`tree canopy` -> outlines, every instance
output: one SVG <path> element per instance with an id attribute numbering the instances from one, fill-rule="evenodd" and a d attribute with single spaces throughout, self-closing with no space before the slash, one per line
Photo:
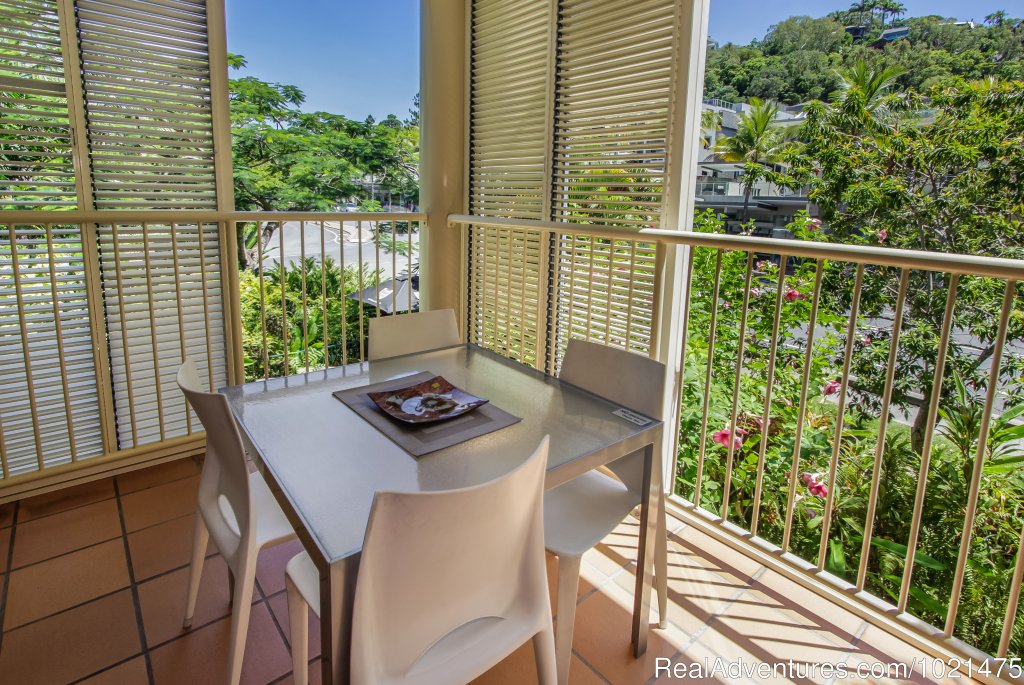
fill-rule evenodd
<path id="1" fill-rule="evenodd" d="M 899 70 L 896 88 L 922 91 L 933 85 L 948 84 L 958 78 L 973 80 L 989 77 L 1005 79 L 1024 79 L 1024 22 L 1000 11 L 988 16 L 985 24 L 972 27 L 941 16 L 901 18 L 905 10 L 900 3 L 883 0 L 868 0 L 819 18 L 797 15 L 770 27 L 764 38 L 743 46 L 729 44 L 709 49 L 705 78 L 705 96 L 746 102 L 753 97 L 793 104 L 814 100 L 830 100 L 841 83 L 839 70 L 848 70 L 861 61 L 879 73 L 891 67 Z M 910 27 L 909 37 L 877 47 L 871 47 L 884 30 L 895 25 Z M 863 27 L 864 35 L 856 40 L 846 31 L 846 27 Z"/>
<path id="2" fill-rule="evenodd" d="M 266 82 L 251 76 L 230 79 L 231 114 L 233 142 L 235 198 L 237 209 L 272 210 L 334 210 L 351 198 L 369 198 L 368 185 L 394 196 L 395 201 L 417 202 L 418 197 L 417 173 L 419 144 L 418 100 L 407 121 L 390 114 L 378 123 L 369 117 L 364 121 L 357 121 L 338 114 L 302 111 L 305 95 L 297 86 Z M 230 64 L 237 69 L 246 65 L 243 57 L 235 55 Z"/>

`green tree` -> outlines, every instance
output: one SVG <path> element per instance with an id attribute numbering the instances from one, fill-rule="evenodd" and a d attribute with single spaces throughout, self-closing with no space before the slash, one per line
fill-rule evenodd
<path id="1" fill-rule="evenodd" d="M 827 240 L 944 252 L 1024 258 L 1024 83 L 985 82 L 931 89 L 928 98 L 891 96 L 884 106 L 906 113 L 930 109 L 927 120 L 905 118 L 885 127 L 863 125 L 873 120 L 863 98 L 861 117 L 852 116 L 848 107 L 811 106 L 802 134 L 806 144 L 788 156 L 794 173 L 813 185 L 810 195 L 830 229 Z M 899 368 L 896 401 L 906 407 L 911 395 L 931 398 L 936 348 L 948 283 L 929 274 L 912 272 L 902 340 L 908 351 Z M 957 326 L 961 334 L 951 343 L 949 371 L 983 387 L 994 346 L 997 315 L 1002 297 L 1002 284 L 984 279 L 965 279 L 958 293 Z M 858 352 L 858 367 L 863 375 L 861 400 L 868 403 L 879 394 L 878 374 L 870 372 L 881 360 L 884 344 L 866 346 Z M 865 312 L 882 315 L 900 276 L 896 270 L 875 281 L 865 296 Z M 1022 360 L 1014 356 L 1004 365 L 1002 382 L 1018 389 Z M 912 427 L 912 446 L 919 453 L 924 440 L 925 412 L 918 411 Z M 1011 319 L 1011 340 L 1024 340 L 1024 316 L 1018 300 L 1017 314 Z M 833 305 L 842 308 L 849 303 L 840 299 Z"/>
<path id="2" fill-rule="evenodd" d="M 932 86 L 952 83 L 957 79 L 975 80 L 991 76 L 1011 80 L 1024 79 L 1024 23 L 1003 12 L 992 13 L 985 25 L 972 28 L 936 15 L 901 19 L 906 7 L 894 0 L 870 0 L 854 3 L 851 9 L 834 12 L 823 18 L 791 17 L 769 28 L 764 38 L 743 46 L 729 44 L 708 50 L 705 77 L 705 94 L 739 102 L 755 97 L 793 104 L 815 99 L 828 100 L 839 85 L 836 69 L 848 70 L 863 60 L 872 71 L 881 73 L 892 66 L 903 71 L 896 83 L 897 89 L 923 92 Z M 898 21 L 909 28 L 909 36 L 874 49 L 871 45 L 886 27 Z M 866 34 L 856 44 L 844 29 L 846 25 L 865 26 Z"/>
<path id="3" fill-rule="evenodd" d="M 777 124 L 776 119 L 779 109 L 778 104 L 754 98 L 751 102 L 751 111 L 740 114 L 736 135 L 721 140 L 716 149 L 726 161 L 741 163 L 745 166 L 742 179 L 743 189 L 743 221 L 749 219 L 749 203 L 753 188 L 759 182 L 768 177 L 770 170 L 764 166 L 779 161 L 789 138 L 785 129 Z"/>
<path id="4" fill-rule="evenodd" d="M 710 144 L 708 136 L 705 135 L 705 132 L 711 132 L 712 136 L 720 130 L 721 126 L 721 114 L 715 110 L 707 109 L 702 109 L 701 114 L 701 143 L 706 147 Z"/>
<path id="5" fill-rule="evenodd" d="M 371 189 L 414 202 L 418 201 L 418 180 L 419 128 L 415 122 L 403 122 L 392 114 L 378 123 L 369 118 L 362 122 L 326 112 L 304 112 L 301 108 L 306 96 L 293 85 L 266 82 L 251 76 L 230 79 L 235 199 L 237 209 L 270 211 L 295 210 L 320 211 L 335 210 L 352 197 L 369 199 L 365 179 Z M 243 228 L 239 239 L 241 263 L 252 266 L 257 239 L 267 242 L 277 226 L 269 221 L 257 236 L 255 224 Z M 246 65 L 243 57 L 231 56 L 231 66 L 239 70 Z"/>

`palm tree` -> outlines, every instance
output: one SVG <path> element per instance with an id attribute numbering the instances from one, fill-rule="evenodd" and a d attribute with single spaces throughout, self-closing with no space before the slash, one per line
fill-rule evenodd
<path id="1" fill-rule="evenodd" d="M 705 147 L 710 146 L 710 138 L 714 138 L 716 133 L 721 129 L 722 115 L 714 110 L 708 109 L 703 109 L 701 113 L 701 144 Z M 710 132 L 711 136 L 706 136 L 704 132 Z"/>
<path id="2" fill-rule="evenodd" d="M 865 61 L 859 60 L 848 70 L 840 70 L 838 74 L 840 78 L 840 90 L 833 96 L 842 103 L 850 103 L 852 98 L 856 98 L 860 106 L 869 113 L 873 113 L 880 108 L 884 109 L 884 98 L 896 83 L 896 79 L 905 72 L 900 69 L 892 66 L 879 69 L 870 68 Z"/>
<path id="3" fill-rule="evenodd" d="M 882 24 L 884 29 L 886 15 L 892 15 L 892 26 L 895 27 L 896 23 L 896 18 L 906 12 L 906 6 L 896 0 L 881 0 L 879 3 L 879 8 L 882 14 Z"/>
<path id="4" fill-rule="evenodd" d="M 751 108 L 749 112 L 740 113 L 736 136 L 722 139 L 716 147 L 716 151 L 727 161 L 745 164 L 743 180 L 744 191 L 743 222 L 749 218 L 749 202 L 754 184 L 764 176 L 757 168 L 777 161 L 788 140 L 788 133 L 775 122 L 779 107 L 777 103 L 753 98 L 750 101 Z"/>
<path id="5" fill-rule="evenodd" d="M 1007 18 L 1007 12 L 1002 10 L 998 10 L 985 17 L 985 23 L 994 26 L 1002 26 Z"/>
<path id="6" fill-rule="evenodd" d="M 857 13 L 858 17 L 858 23 L 863 24 L 864 22 L 864 15 L 868 8 L 868 2 L 865 0 L 859 0 L 851 4 L 850 11 L 852 13 Z"/>

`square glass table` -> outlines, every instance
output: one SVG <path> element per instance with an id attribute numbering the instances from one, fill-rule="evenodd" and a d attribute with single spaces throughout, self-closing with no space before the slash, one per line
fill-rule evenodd
<path id="1" fill-rule="evenodd" d="M 431 491 L 466 487 L 492 480 L 524 462 L 545 435 L 550 435 L 550 453 L 545 485 L 548 489 L 638 450 L 645 450 L 645 497 L 642 504 L 636 588 L 631 639 L 635 656 L 645 652 L 649 627 L 655 530 L 661 490 L 660 442 L 663 422 L 652 420 L 640 426 L 614 413 L 621 406 L 473 345 L 462 345 L 433 351 L 223 388 L 254 460 L 319 571 L 323 683 L 348 683 L 351 618 L 359 556 L 374 494 L 378 491 Z M 487 399 L 523 420 L 514 425 L 420 457 L 413 457 L 336 398 L 331 393 L 425 371 L 440 375 L 467 392 Z"/>

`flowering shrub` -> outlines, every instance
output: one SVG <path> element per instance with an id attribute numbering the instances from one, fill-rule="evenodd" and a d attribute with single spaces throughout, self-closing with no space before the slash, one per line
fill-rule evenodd
<path id="1" fill-rule="evenodd" d="M 899 595 L 921 465 L 919 442 L 911 427 L 896 419 L 921 411 L 912 402 L 912 365 L 928 362 L 927 348 L 938 344 L 937 324 L 904 321 L 890 423 L 879 445 L 880 384 L 887 366 L 892 333 L 890 267 L 865 267 L 860 316 L 853 322 L 852 370 L 845 390 L 842 380 L 854 272 L 848 263 L 821 262 L 821 287 L 811 349 L 807 350 L 818 262 L 791 260 L 783 266 L 774 256 L 700 248 L 694 249 L 682 401 L 677 493 L 747 529 L 752 528 L 759 465 L 764 465 L 757 535 L 781 545 L 788 515 L 792 519 L 788 550 L 844 579 L 856 582 L 876 454 L 880 454 L 880 485 L 868 561 L 867 590 L 895 602 Z M 933 441 L 908 610 L 941 627 L 949 600 L 978 438 L 981 401 L 985 391 L 985 374 L 975 372 L 957 393 L 944 389 L 942 429 Z M 990 652 L 997 649 L 1009 583 L 1024 521 L 1024 451 L 1012 451 L 1024 434 L 1012 421 L 1019 413 L 1004 409 L 1001 432 L 988 448 L 956 635 Z M 790 227 L 800 239 L 819 239 L 821 226 L 803 216 Z M 721 231 L 719 220 L 710 211 L 696 217 L 696 230 Z M 1024 621 L 1019 620 L 1011 641 L 1011 653 L 1024 653 Z M 983 279 L 963 280 L 960 288 L 998 290 Z M 1010 379 L 1001 403 L 1010 403 L 1021 382 Z M 776 301 L 781 302 L 778 338 L 772 339 Z M 970 359 L 958 353 L 955 369 L 970 366 Z M 774 376 L 768 388 L 768 366 L 774 348 Z M 731 453 L 731 482 L 724 482 Z M 837 411 L 840 398 L 846 404 L 842 417 Z M 721 275 L 715 301 L 715 272 Z M 721 510 L 727 487 L 728 511 Z M 770 389 L 769 412 L 763 410 Z M 981 315 L 966 309 L 964 317 Z"/>

